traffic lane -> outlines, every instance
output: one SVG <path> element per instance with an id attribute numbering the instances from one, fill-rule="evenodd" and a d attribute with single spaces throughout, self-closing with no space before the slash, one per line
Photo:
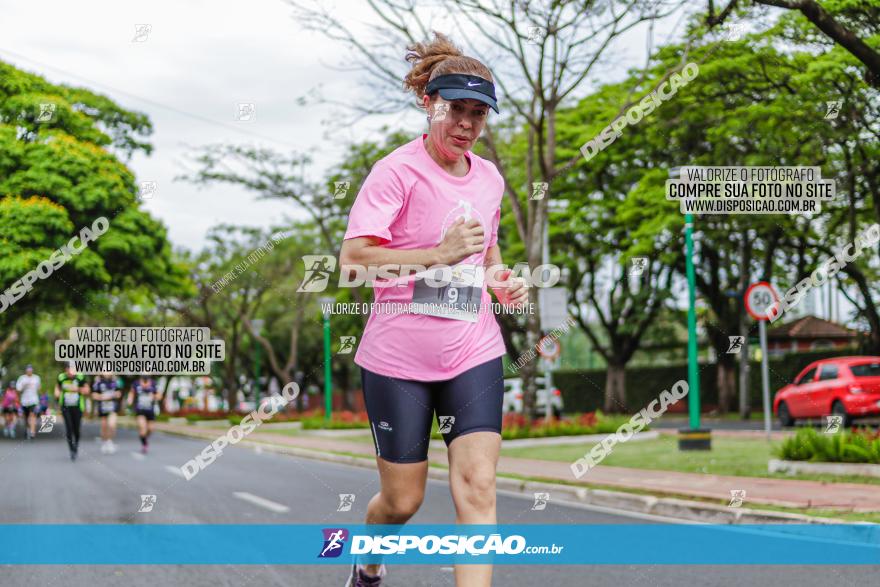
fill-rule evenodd
<path id="1" fill-rule="evenodd" d="M 34 513 L 45 523 L 65 521 L 58 517 L 73 516 L 65 522 L 91 523 L 106 515 L 89 507 L 97 503 L 112 510 L 109 520 L 127 519 L 132 523 L 181 523 L 181 517 L 192 523 L 317 523 L 316 519 L 334 523 L 362 523 L 365 501 L 356 499 L 350 512 L 336 512 L 338 495 L 323 495 L 330 490 L 341 493 L 362 488 L 368 499 L 378 478 L 374 470 L 308 460 L 235 446 L 189 483 L 165 470 L 170 463 L 181 464 L 205 447 L 204 441 L 157 434 L 148 457 L 140 461 L 129 454 L 138 447 L 136 432 L 121 430 L 117 455 L 101 455 L 93 440 L 98 428 L 91 422 L 84 427 L 82 461 L 68 462 L 63 437 L 55 433 L 26 446 L 0 442 L 0 455 L 5 455 L 3 482 L 6 487 L 21 474 L 28 476 L 27 492 L 31 502 L 6 501 L 21 492 L 0 492 L 4 522 L 15 510 L 31 513 L 17 523 L 32 523 Z M 577 566 L 496 566 L 494 583 L 520 587 L 540 582 L 546 585 L 582 585 L 587 576 L 590 585 L 677 585 L 682 582 L 711 586 L 741 585 L 743 580 L 760 584 L 796 585 L 865 584 L 877 571 L 869 567 L 795 569 L 785 567 Z M 347 571 L 346 566 L 142 565 L 63 566 L 11 567 L 2 568 L 1 583 L 20 585 L 82 585 L 86 587 L 118 584 L 153 585 L 156 581 L 177 585 L 343 585 Z M 618 515 L 567 506 L 550 500 L 545 510 L 532 510 L 533 502 L 501 493 L 498 497 L 499 523 L 623 523 L 644 522 L 622 514 Z M 445 566 L 393 566 L 388 585 L 453 585 L 452 570 Z M 425 503 L 412 523 L 449 523 L 454 511 L 445 482 L 429 480 Z M 262 507 L 230 496 L 232 491 L 260 491 L 252 495 L 283 500 L 292 494 L 289 513 L 264 512 Z M 155 489 L 158 498 L 153 511 L 132 517 L 131 493 L 163 485 L 168 489 Z M 58 502 L 58 493 L 78 495 L 82 499 Z M 282 544 L 278 548 L 312 547 Z M 293 492 L 287 486 L 292 482 L 296 485 Z M 32 453 L 22 451 L 37 447 Z"/>
<path id="2" fill-rule="evenodd" d="M 119 430 L 116 455 L 103 455 L 95 439 L 99 431 L 97 422 L 84 422 L 79 459 L 70 463 L 63 435 L 57 430 L 30 443 L 14 441 L 0 442 L 0 461 L 5 474 L 0 476 L 0 523 L 216 523 L 314 523 L 363 524 L 367 502 L 379 490 L 377 470 L 283 455 L 241 446 L 230 447 L 215 461 L 187 482 L 178 469 L 207 445 L 207 441 L 156 433 L 150 444 L 150 452 L 145 458 L 138 455 L 139 443 L 135 430 Z M 533 510 L 534 501 L 500 492 L 497 499 L 499 523 L 581 523 L 604 524 L 634 522 L 632 518 L 606 512 L 558 506 L 552 498 L 544 510 Z M 454 523 L 454 509 L 446 481 L 429 480 L 424 503 L 412 523 Z M 353 505 L 348 511 L 340 511 L 340 494 L 354 494 Z M 142 500 L 141 495 L 156 496 L 146 501 Z"/>

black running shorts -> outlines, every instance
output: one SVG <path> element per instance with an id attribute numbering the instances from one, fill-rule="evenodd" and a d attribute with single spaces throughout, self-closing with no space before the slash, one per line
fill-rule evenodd
<path id="1" fill-rule="evenodd" d="M 149 421 L 154 421 L 156 418 L 155 410 L 151 409 L 136 409 L 136 416 L 143 416 Z"/>
<path id="2" fill-rule="evenodd" d="M 398 463 L 412 463 L 426 461 L 433 419 L 436 414 L 439 429 L 447 446 L 458 436 L 479 431 L 501 432 L 503 395 L 504 391 L 502 361 L 500 357 L 470 369 L 450 380 L 431 382 L 414 381 L 383 376 L 362 368 L 362 384 L 365 402 L 377 455 L 387 461 Z"/>

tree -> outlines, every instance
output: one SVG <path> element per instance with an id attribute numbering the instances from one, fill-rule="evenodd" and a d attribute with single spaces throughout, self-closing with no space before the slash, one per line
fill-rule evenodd
<path id="1" fill-rule="evenodd" d="M 185 287 L 185 276 L 173 261 L 163 225 L 139 209 L 134 175 L 119 158 L 129 158 L 134 151 L 149 153 L 152 149 L 144 139 L 152 130 L 148 119 L 142 114 L 126 111 L 107 98 L 84 89 L 52 84 L 44 79 L 0 61 L 0 259 L 0 282 L 4 291 L 102 216 L 109 222 L 109 230 L 46 277 L 51 283 L 33 285 L 31 290 L 0 314 L 0 323 L 9 325 L 30 312 L 67 307 L 87 307 L 98 294 L 139 284 L 149 284 L 154 293 L 182 292 Z"/>
<path id="2" fill-rule="evenodd" d="M 233 410 L 238 400 L 240 365 L 245 354 L 244 339 L 248 332 L 245 319 L 256 314 L 263 298 L 272 286 L 253 271 L 248 257 L 273 237 L 257 229 L 224 225 L 212 229 L 208 235 L 209 246 L 197 254 L 187 256 L 190 274 L 195 289 L 190 296 L 170 297 L 162 301 L 163 306 L 181 317 L 188 326 L 211 328 L 211 334 L 225 340 L 225 357 L 220 375 L 228 404 Z"/>
<path id="3" fill-rule="evenodd" d="M 790 273 L 807 274 L 825 250 L 818 242 L 839 234 L 838 225 L 855 226 L 865 213 L 851 203 L 868 199 L 877 171 L 871 156 L 876 152 L 876 109 L 869 106 L 876 94 L 854 75 L 851 55 L 833 50 L 818 53 L 775 49 L 775 44 L 788 23 L 783 18 L 780 24 L 736 42 L 694 48 L 687 58 L 699 63 L 699 76 L 639 123 L 637 129 L 627 129 L 606 149 L 589 162 L 587 169 L 607 184 L 637 169 L 640 178 L 621 206 L 630 212 L 635 235 L 660 237 L 681 231 L 683 219 L 677 205 L 664 199 L 664 184 L 670 168 L 685 165 L 790 165 L 821 166 L 825 177 L 840 175 L 839 169 L 849 169 L 847 186 L 838 186 L 838 192 L 850 195 L 824 207 L 822 215 L 812 218 L 782 215 L 702 215 L 695 218 L 696 286 L 708 310 L 703 323 L 718 357 L 719 409 L 728 410 L 735 395 L 734 357 L 726 353 L 731 335 L 739 333 L 744 283 Z M 635 71 L 621 86 L 634 88 L 632 104 L 640 100 L 668 68 L 685 62 L 685 46 L 662 47 L 647 76 Z M 601 95 L 573 111 L 572 129 L 580 123 L 594 135 L 612 119 L 604 117 L 590 128 L 596 112 L 589 108 Z M 845 97 L 847 114 L 842 128 L 825 120 L 825 97 Z M 684 274 L 684 258 L 679 256 L 674 264 L 679 274 Z M 869 277 L 859 288 L 871 298 Z M 851 272 L 859 271 L 860 264 L 852 265 Z"/>
<path id="4" fill-rule="evenodd" d="M 880 53 L 870 45 L 877 42 L 873 39 L 880 31 L 880 3 L 876 0 L 868 0 L 853 2 L 842 0 L 834 0 L 821 4 L 816 0 L 754 0 L 755 4 L 776 7 L 797 12 L 830 39 L 859 60 L 866 68 L 865 79 L 867 83 L 880 88 Z M 732 0 L 716 15 L 714 8 L 714 0 L 708 0 L 708 10 L 705 22 L 711 27 L 722 24 L 738 7 L 747 4 L 738 0 Z"/>
<path id="5" fill-rule="evenodd" d="M 550 215 L 551 243 L 554 260 L 567 269 L 570 305 L 580 328 L 606 362 L 607 373 L 604 394 L 604 411 L 626 411 L 625 366 L 639 349 L 645 336 L 671 296 L 671 284 L 675 265 L 681 256 L 682 240 L 679 232 L 665 228 L 656 232 L 650 229 L 655 216 L 644 213 L 641 199 L 645 197 L 640 188 L 647 148 L 634 136 L 613 145 L 588 162 L 582 161 L 556 183 L 555 199 L 567 205 Z M 598 126 L 596 134 L 620 112 L 620 106 L 632 98 L 632 79 L 619 83 L 605 85 L 573 107 L 559 112 L 558 123 L 560 147 L 558 154 L 561 161 L 580 154 L 576 146 L 584 143 L 584 129 Z M 646 84 L 657 83 L 652 74 Z"/>

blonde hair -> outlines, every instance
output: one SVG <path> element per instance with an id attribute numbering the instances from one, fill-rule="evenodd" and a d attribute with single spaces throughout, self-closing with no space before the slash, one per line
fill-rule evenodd
<path id="1" fill-rule="evenodd" d="M 413 44 L 407 47 L 407 53 L 405 59 L 412 64 L 411 69 L 404 79 L 403 84 L 404 90 L 411 91 L 415 94 L 418 106 L 424 108 L 422 101 L 428 82 L 441 75 L 450 74 L 466 74 L 475 75 L 494 82 L 491 72 L 483 63 L 474 58 L 465 56 L 459 48 L 445 35 L 435 31 L 433 41 Z"/>

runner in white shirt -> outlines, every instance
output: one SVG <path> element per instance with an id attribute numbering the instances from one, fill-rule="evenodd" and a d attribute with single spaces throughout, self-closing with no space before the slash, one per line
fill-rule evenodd
<path id="1" fill-rule="evenodd" d="M 41 380 L 39 376 L 34 374 L 32 365 L 27 365 L 25 373 L 19 377 L 16 383 L 16 388 L 20 394 L 20 401 L 26 424 L 27 439 L 31 440 L 35 437 L 36 429 L 36 419 L 39 402 L 39 393 L 41 385 Z"/>

